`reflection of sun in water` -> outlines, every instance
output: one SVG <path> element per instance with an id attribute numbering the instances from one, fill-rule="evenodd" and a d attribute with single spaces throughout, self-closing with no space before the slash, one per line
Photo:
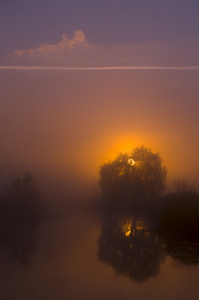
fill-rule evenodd
<path id="1" fill-rule="evenodd" d="M 132 224 L 132 220 L 128 220 L 124 222 L 123 221 L 121 225 L 123 233 L 127 236 L 129 236 L 131 234 Z"/>
<path id="2" fill-rule="evenodd" d="M 133 235 L 135 234 L 135 230 L 137 230 L 137 231 L 145 229 L 145 227 L 143 221 L 139 220 L 136 221 L 134 229 L 133 227 L 133 223 L 132 219 L 130 220 L 128 220 L 121 222 L 121 229 L 124 234 L 128 237 L 128 236 Z"/>
<path id="3" fill-rule="evenodd" d="M 136 230 L 143 230 L 144 229 L 144 225 L 143 221 L 139 220 L 140 221 L 136 221 Z"/>

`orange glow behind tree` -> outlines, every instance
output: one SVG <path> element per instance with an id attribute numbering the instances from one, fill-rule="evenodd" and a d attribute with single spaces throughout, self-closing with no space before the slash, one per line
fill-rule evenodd
<path id="1" fill-rule="evenodd" d="M 111 203 L 116 203 L 122 206 L 135 205 L 138 200 L 142 201 L 142 203 L 146 199 L 153 199 L 157 198 L 165 186 L 167 172 L 166 167 L 162 165 L 162 160 L 158 153 L 153 153 L 150 149 L 143 147 L 136 148 L 129 153 L 122 153 L 117 156 L 115 160 L 108 163 L 102 165 L 100 169 L 100 180 L 99 182 L 103 193 L 103 197 Z"/>

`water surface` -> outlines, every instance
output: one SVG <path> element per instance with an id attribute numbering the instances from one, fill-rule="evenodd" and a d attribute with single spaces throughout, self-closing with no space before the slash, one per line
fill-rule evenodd
<path id="1" fill-rule="evenodd" d="M 8 226 L 10 230 L 1 228 L 1 243 L 0 258 L 1 266 L 0 277 L 1 287 L 0 294 L 2 299 L 28 299 L 32 300 L 55 299 L 141 299 L 199 299 L 198 279 L 199 271 L 198 259 L 199 255 L 197 245 L 183 244 L 179 245 L 176 241 L 169 242 L 169 237 L 163 239 L 141 219 L 137 218 L 107 217 L 98 217 L 90 213 L 74 213 L 65 219 L 39 223 L 41 224 L 25 223 L 16 226 Z"/>

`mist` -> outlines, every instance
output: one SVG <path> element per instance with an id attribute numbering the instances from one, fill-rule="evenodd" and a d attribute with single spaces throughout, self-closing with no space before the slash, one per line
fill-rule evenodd
<path id="1" fill-rule="evenodd" d="M 171 188 L 172 178 L 180 177 L 187 178 L 198 190 L 199 185 L 198 154 L 199 149 L 198 132 L 199 124 L 198 115 L 198 72 L 181 70 L 102 70 L 66 71 L 32 70 L 0 70 L 1 84 L 0 100 L 1 120 L 0 132 L 1 140 L 1 181 L 2 191 L 12 177 L 21 176 L 26 172 L 32 172 L 44 194 L 45 203 L 54 209 L 67 210 L 67 205 L 81 205 L 89 201 L 96 201 L 101 192 L 98 185 L 99 177 L 99 168 L 103 163 L 114 159 L 119 152 L 127 152 L 136 147 L 143 145 L 159 153 L 168 170 L 167 187 Z"/>

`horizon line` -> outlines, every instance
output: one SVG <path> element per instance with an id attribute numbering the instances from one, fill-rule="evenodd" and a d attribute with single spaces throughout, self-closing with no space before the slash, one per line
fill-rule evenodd
<path id="1" fill-rule="evenodd" d="M 186 70 L 190 71 L 199 70 L 199 65 L 193 66 L 135 66 L 112 66 L 92 67 L 78 67 L 58 66 L 17 66 L 7 65 L 9 66 L 0 65 L 0 70 L 44 70 L 67 71 L 75 71 L 98 70 Z"/>

